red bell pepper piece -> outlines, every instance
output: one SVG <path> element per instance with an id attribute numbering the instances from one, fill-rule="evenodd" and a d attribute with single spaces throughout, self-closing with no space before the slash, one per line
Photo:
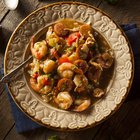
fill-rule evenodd
<path id="1" fill-rule="evenodd" d="M 81 36 L 79 32 L 75 32 L 75 33 L 70 34 L 66 40 L 67 40 L 68 46 L 71 46 L 73 42 L 75 42 L 78 38 L 82 37 Z"/>
<path id="2" fill-rule="evenodd" d="M 60 65 L 61 64 L 66 62 L 70 62 L 71 61 L 67 58 L 69 57 L 61 57 L 61 59 L 60 57 L 58 61 Z"/>
<path id="3" fill-rule="evenodd" d="M 37 53 L 37 57 L 36 55 L 37 59 L 41 60 L 39 59 L 41 59 L 41 55 L 38 51 Z"/>
<path id="4" fill-rule="evenodd" d="M 40 75 L 37 73 L 35 73 L 35 75 L 34 73 L 32 77 L 35 79 L 38 79 L 36 78 Z"/>
<path id="5" fill-rule="evenodd" d="M 49 83 L 49 79 L 45 79 L 44 77 L 43 81 L 44 85 L 47 85 L 45 86 L 49 85 L 50 81 Z"/>

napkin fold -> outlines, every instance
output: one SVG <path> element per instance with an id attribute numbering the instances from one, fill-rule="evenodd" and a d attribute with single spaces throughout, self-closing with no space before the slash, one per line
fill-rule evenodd
<path id="1" fill-rule="evenodd" d="M 135 24 L 127 24 L 125 25 L 121 25 L 121 26 L 128 38 L 129 42 L 130 42 L 134 57 L 134 77 L 131 89 L 130 90 L 130 94 L 129 92 L 127 99 L 126 97 L 126 101 L 132 100 L 135 99 L 140 98 L 140 88 L 139 84 L 140 76 L 140 29 L 136 27 L 138 26 Z"/>
<path id="2" fill-rule="evenodd" d="M 138 75 L 140 71 L 140 30 L 138 29 L 136 24 L 128 24 L 126 25 L 121 25 L 122 28 L 125 32 L 130 42 L 134 56 L 135 66 L 134 76 L 134 80 L 132 86 L 132 87 L 126 101 L 130 99 L 132 99 L 140 97 L 140 93 L 139 96 L 138 94 L 140 91 L 140 86 L 138 86 L 138 81 L 140 80 L 140 76 Z M 9 94 L 7 89 L 6 89 L 8 94 L 11 107 L 12 111 L 15 121 L 16 129 L 18 133 L 26 132 L 27 131 L 42 127 L 42 126 L 33 121 L 29 118 L 18 108 Z M 1 72 L 2 73 L 3 73 L 2 69 Z"/>
<path id="3" fill-rule="evenodd" d="M 33 121 L 22 112 L 17 106 L 14 102 L 9 93 L 7 88 L 6 88 L 8 95 L 12 111 L 12 112 L 15 122 L 16 129 L 18 133 L 20 133 L 35 129 L 40 127 L 44 127 L 40 125 Z"/>

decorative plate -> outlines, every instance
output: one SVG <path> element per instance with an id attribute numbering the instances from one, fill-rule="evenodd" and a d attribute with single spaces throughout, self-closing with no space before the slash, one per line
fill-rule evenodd
<path id="1" fill-rule="evenodd" d="M 5 74 L 8 73 L 15 68 L 25 60 L 28 54 L 29 42 L 30 38 L 40 30 L 41 30 L 52 23 L 60 19 L 69 18 L 82 22 L 86 23 L 90 22 L 92 27 L 100 33 L 106 40 L 110 46 L 114 53 L 115 59 L 115 68 L 113 78 L 107 92 L 106 96 L 84 113 L 79 113 L 67 111 L 60 110 L 53 107 L 48 104 L 44 103 L 40 97 L 33 93 L 28 84 L 24 70 L 21 70 L 16 76 L 15 80 L 8 85 L 9 91 L 15 102 L 22 111 L 33 120 L 44 126 L 56 129 L 63 130 L 77 130 L 91 127 L 96 125 L 104 120 L 116 111 L 120 106 L 126 97 L 132 84 L 134 66 L 133 65 L 133 55 L 128 41 L 122 30 L 120 28 L 109 16 L 100 10 L 92 6 L 86 4 L 75 2 L 62 2 L 60 3 L 55 3 L 41 8 L 32 13 L 26 18 L 22 21 L 13 33 L 10 39 L 6 50 L 5 59 Z M 90 111 L 90 113 L 87 112 Z"/>

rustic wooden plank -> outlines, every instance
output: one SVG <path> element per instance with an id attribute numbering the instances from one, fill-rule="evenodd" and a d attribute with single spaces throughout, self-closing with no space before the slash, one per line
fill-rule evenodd
<path id="1" fill-rule="evenodd" d="M 10 11 L 4 19 L 1 24 L 2 26 L 2 36 L 4 40 L 3 43 L 3 50 L 5 50 L 7 43 L 12 33 L 17 26 L 21 21 L 23 19 L 34 10 L 35 10 L 35 6 L 30 2 L 32 1 L 28 1 L 26 0 L 24 1 L 20 1 L 19 5 L 17 9 L 13 11 Z"/>
<path id="2" fill-rule="evenodd" d="M 34 130 L 21 134 L 17 134 L 15 127 L 13 127 L 13 128 L 6 138 L 5 139 L 5 140 L 9 140 L 12 136 L 12 140 L 20 140 L 18 139 L 23 140 L 48 140 L 49 137 L 52 136 L 56 135 L 63 140 L 91 140 L 100 128 L 102 126 L 100 125 L 96 126 L 95 128 L 91 128 L 86 130 L 75 132 L 63 132 L 51 130 L 46 128 L 42 128 Z"/>
<path id="3" fill-rule="evenodd" d="M 3 55 L 0 51 L 0 70 L 3 66 Z"/>
<path id="4" fill-rule="evenodd" d="M 62 132 L 49 130 L 51 131 L 48 133 L 46 138 L 51 137 L 49 136 L 55 135 L 59 136 L 62 140 L 90 140 L 94 137 L 101 127 L 101 124 L 97 126 L 96 127 L 85 130 L 74 132 Z"/>
<path id="5" fill-rule="evenodd" d="M 120 24 L 125 23 L 123 24 L 131 23 L 135 23 L 139 26 L 137 27 L 140 27 L 140 19 L 139 15 L 140 11 L 140 1 L 136 0 L 119 0 L 117 4 L 112 6 L 108 4 L 106 3 L 108 2 L 103 1 L 101 5 L 100 4 L 100 9 L 101 9 L 110 15 L 116 22 Z"/>
<path id="6" fill-rule="evenodd" d="M 2 93 L 3 93 L 5 89 L 5 85 L 6 84 L 2 83 L 0 85 L 0 97 Z M 0 74 L 0 80 L 2 76 Z"/>
<path id="7" fill-rule="evenodd" d="M 98 7 L 98 5 L 103 1 L 101 0 L 70 0 L 74 2 L 76 1 L 77 2 L 81 2 L 85 3 Z M 60 0 L 53 0 L 49 1 L 45 0 L 38 0 L 39 2 L 39 3 L 35 5 L 38 7 L 40 7 L 45 5 L 48 4 L 56 2 L 60 2 Z M 61 0 L 61 2 L 66 1 L 70 1 L 68 0 Z"/>
<path id="8" fill-rule="evenodd" d="M 0 95 L 0 139 L 2 140 L 9 131 L 12 126 L 13 126 L 14 122 L 14 121 L 13 117 L 11 113 L 11 109 L 10 107 L 7 93 L 4 91 L 3 94 Z"/>
<path id="9" fill-rule="evenodd" d="M 126 140 L 130 138 L 131 136 L 131 138 L 135 137 L 136 139 L 140 138 L 139 132 L 140 122 L 140 107 L 139 109 L 140 103 L 140 99 L 135 99 L 137 100 L 130 101 L 126 103 L 123 104 L 123 105 L 112 117 L 108 119 L 100 130 L 100 133 L 98 133 L 95 139 L 96 140 L 102 139 L 103 140 L 113 139 L 120 140 Z"/>
<path id="10" fill-rule="evenodd" d="M 27 133 L 20 134 L 19 135 L 16 131 L 15 125 L 13 128 L 5 139 L 6 140 L 10 140 L 12 137 L 12 140 L 47 140 L 45 139 L 47 130 L 42 128 L 41 128 L 31 131 L 25 132 Z"/>
<path id="11" fill-rule="evenodd" d="M 4 6 L 3 0 L 0 0 L 0 23 L 1 21 L 5 15 L 8 11 L 8 10 L 5 5 Z"/>
<path id="12" fill-rule="evenodd" d="M 109 127 L 111 126 L 103 125 L 99 132 L 92 140 L 118 140 L 116 139 L 111 135 L 110 131 L 105 130 L 109 128 L 107 127 Z"/>
<path id="13" fill-rule="evenodd" d="M 131 134 L 127 140 L 140 140 L 140 124 L 137 129 L 136 127 L 136 131 L 135 131 Z"/>
<path id="14" fill-rule="evenodd" d="M 3 67 L 3 55 L 0 51 L 0 79 L 1 79 L 3 75 L 2 75 L 1 71 L 2 73 Z M 0 84 L 0 96 L 3 92 L 5 87 L 5 84 L 1 83 Z"/>

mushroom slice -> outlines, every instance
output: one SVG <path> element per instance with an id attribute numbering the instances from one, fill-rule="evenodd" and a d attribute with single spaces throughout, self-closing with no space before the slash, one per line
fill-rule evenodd
<path id="1" fill-rule="evenodd" d="M 93 90 L 93 97 L 97 98 L 101 98 L 105 93 L 102 89 L 98 88 L 97 88 Z"/>
<path id="2" fill-rule="evenodd" d="M 100 65 L 104 68 L 110 68 L 112 66 L 114 59 L 113 61 L 113 57 L 108 53 L 106 52 L 98 56 L 95 60 L 97 63 L 102 64 Z"/>
<path id="3" fill-rule="evenodd" d="M 102 73 L 102 69 L 101 65 L 95 62 L 90 63 L 93 65 L 88 69 L 88 77 L 93 83 L 98 84 L 99 81 Z"/>
<path id="4" fill-rule="evenodd" d="M 86 61 L 81 59 L 77 59 L 79 60 L 74 61 L 74 64 L 83 71 L 84 74 L 87 70 L 88 68 L 88 65 Z"/>

